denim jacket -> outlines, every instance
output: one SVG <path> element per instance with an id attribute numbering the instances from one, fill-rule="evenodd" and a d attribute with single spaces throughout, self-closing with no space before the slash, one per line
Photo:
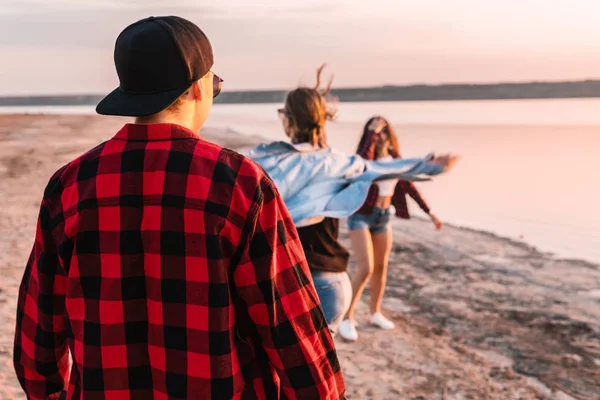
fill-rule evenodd
<path id="1" fill-rule="evenodd" d="M 308 144 L 293 145 L 286 142 L 274 142 L 269 144 L 261 144 L 245 154 L 260 165 L 268 174 L 274 182 L 296 224 L 308 218 L 321 217 L 342 218 L 350 215 L 357 211 L 365 201 L 371 184 L 376 181 L 386 179 L 401 179 L 409 181 L 420 181 L 429 180 L 429 176 L 437 175 L 444 171 L 443 167 L 430 163 L 432 154 L 424 158 L 396 159 L 389 161 L 368 161 L 356 155 L 349 156 L 335 150 L 315 148 Z"/>

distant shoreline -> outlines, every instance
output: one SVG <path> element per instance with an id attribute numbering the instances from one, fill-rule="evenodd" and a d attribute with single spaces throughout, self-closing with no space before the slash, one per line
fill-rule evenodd
<path id="1" fill-rule="evenodd" d="M 336 97 L 342 102 L 381 102 L 404 101 L 441 101 L 464 100 L 498 100 L 543 99 L 593 98 L 600 98 L 600 80 L 588 80 L 584 81 L 556 82 L 503 83 L 493 84 L 454 84 L 432 85 L 389 86 L 366 88 L 341 88 L 332 90 L 332 95 Z M 0 97 L 0 106 L 76 106 L 95 105 L 102 99 L 103 95 L 91 94 L 80 95 L 20 96 Z M 286 90 L 252 90 L 250 91 L 225 91 L 216 99 L 215 104 L 258 104 L 283 102 Z"/>

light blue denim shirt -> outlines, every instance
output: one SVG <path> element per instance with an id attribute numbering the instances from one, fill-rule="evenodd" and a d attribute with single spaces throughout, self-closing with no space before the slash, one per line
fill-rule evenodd
<path id="1" fill-rule="evenodd" d="M 296 224 L 307 218 L 322 217 L 342 218 L 351 215 L 359 209 L 366 199 L 371 184 L 375 181 L 387 179 L 400 179 L 410 181 L 423 181 L 444 171 L 442 166 L 430 162 L 432 154 L 424 158 L 398 159 L 387 161 L 368 161 L 356 155 L 349 156 L 335 150 L 315 148 L 308 144 L 295 145 L 285 142 L 274 142 L 269 144 L 262 144 L 248 151 L 246 155 L 263 167 L 274 182 Z"/>

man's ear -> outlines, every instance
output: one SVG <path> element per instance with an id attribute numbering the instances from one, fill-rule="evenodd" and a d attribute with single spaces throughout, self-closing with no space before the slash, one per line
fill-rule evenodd
<path id="1" fill-rule="evenodd" d="M 191 100 L 200 101 L 204 100 L 204 99 L 206 95 L 206 89 L 205 84 L 203 79 L 199 79 L 193 83 L 190 91 L 191 99 Z"/>

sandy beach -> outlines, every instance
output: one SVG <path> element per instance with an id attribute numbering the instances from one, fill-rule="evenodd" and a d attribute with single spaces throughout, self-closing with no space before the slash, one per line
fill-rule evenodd
<path id="1" fill-rule="evenodd" d="M 483 232 L 447 225 L 442 232 L 435 232 L 428 222 L 416 220 L 394 222 L 394 244 L 384 305 L 398 327 L 390 332 L 377 331 L 364 323 L 359 326 L 360 339 L 356 344 L 336 340 L 351 399 L 417 399 L 430 400 L 495 399 L 574 399 L 583 400 L 600 399 L 600 266 L 583 261 L 558 259 L 524 244 Z M 2 115 L 0 121 L 0 399 L 24 399 L 13 371 L 12 349 L 17 291 L 33 240 L 38 207 L 48 178 L 57 168 L 113 135 L 125 120 L 91 116 Z M 232 131 L 206 128 L 202 133 L 205 138 L 235 149 L 252 145 L 260 139 L 240 135 Z M 360 308 L 359 323 L 366 320 L 366 305 L 364 301 Z M 349 245 L 346 228 L 341 234 L 344 244 Z"/>

